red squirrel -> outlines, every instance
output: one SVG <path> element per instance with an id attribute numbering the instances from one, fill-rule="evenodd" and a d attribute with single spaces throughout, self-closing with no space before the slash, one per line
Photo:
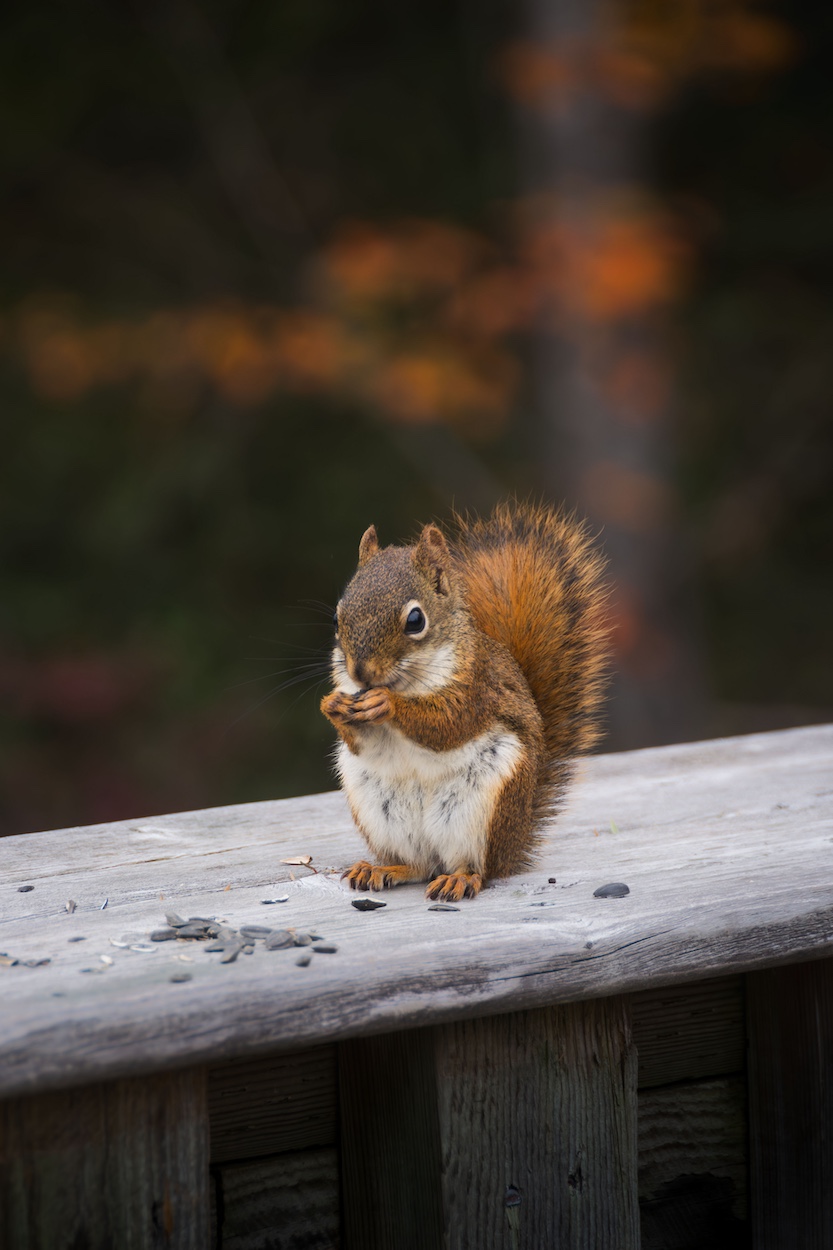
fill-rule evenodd
<path id="1" fill-rule="evenodd" d="M 334 691 L 322 699 L 321 710 L 339 732 L 336 767 L 353 816 L 373 858 L 355 864 L 343 874 L 353 889 L 375 890 L 409 881 L 428 881 L 427 897 L 449 901 L 477 895 L 486 880 L 508 876 L 530 865 L 543 822 L 559 807 L 572 772 L 573 759 L 596 743 L 607 668 L 604 561 L 583 524 L 553 508 L 505 503 L 487 519 L 455 518 L 456 532 L 449 542 L 437 525 L 426 524 L 414 546 L 381 548 L 373 525 L 361 537 L 358 568 L 337 606 L 332 664 Z"/>

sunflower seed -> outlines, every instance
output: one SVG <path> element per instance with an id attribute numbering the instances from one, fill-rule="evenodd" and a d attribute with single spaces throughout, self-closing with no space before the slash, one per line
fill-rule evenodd
<path id="1" fill-rule="evenodd" d="M 270 905 L 288 902 L 289 896 L 282 896 L 279 897 L 260 900 L 262 905 Z"/>
<path id="2" fill-rule="evenodd" d="M 317 953 L 337 953 L 338 947 L 334 945 L 323 943 L 318 943 L 313 946 L 313 950 Z"/>
<path id="3" fill-rule="evenodd" d="M 151 942 L 161 942 L 176 939 L 180 931 L 173 928 L 169 927 L 153 930 L 149 936 Z"/>
<path id="4" fill-rule="evenodd" d="M 242 936 L 248 939 L 258 939 L 267 937 L 271 931 L 271 927 L 259 925 L 243 925 L 239 931 Z"/>
<path id="5" fill-rule="evenodd" d="M 266 950 L 275 950 L 295 946 L 295 941 L 293 936 L 288 930 L 272 930 L 265 940 L 264 944 Z"/>
<path id="6" fill-rule="evenodd" d="M 386 903 L 382 901 L 369 898 L 361 898 L 351 900 L 352 906 L 357 910 L 364 912 L 369 912 L 377 909 L 387 907 Z"/>
<path id="7" fill-rule="evenodd" d="M 74 936 L 67 939 L 68 943 L 76 943 L 81 942 L 86 940 L 86 936 Z"/>
<path id="8" fill-rule="evenodd" d="M 312 956 L 308 953 L 304 953 L 297 957 L 296 961 L 295 961 L 297 965 L 302 967 L 307 966 L 310 964 Z"/>
<path id="9" fill-rule="evenodd" d="M 435 903 L 428 906 L 427 910 L 432 911 L 453 912 L 457 912 L 461 909 L 453 905 L 445 903 Z"/>
<path id="10" fill-rule="evenodd" d="M 629 887 L 625 884 L 620 882 L 614 882 L 598 887 L 594 892 L 594 897 L 599 898 L 620 898 L 624 897 L 630 893 Z"/>
<path id="11" fill-rule="evenodd" d="M 212 922 L 194 922 L 190 921 L 184 925 L 178 927 L 174 932 L 172 929 L 172 935 L 184 939 L 198 940 L 208 936 L 208 925 Z"/>
<path id="12" fill-rule="evenodd" d="M 32 885 L 24 885 L 19 887 L 18 888 L 18 892 L 25 893 L 33 891 L 35 887 Z"/>
<path id="13" fill-rule="evenodd" d="M 296 933 L 294 936 L 294 944 L 297 946 L 308 946 L 312 945 L 314 939 L 309 933 Z"/>
<path id="14" fill-rule="evenodd" d="M 177 971 L 169 977 L 169 981 L 173 983 L 180 983 L 187 982 L 193 979 L 193 974 L 185 971 Z"/>
<path id="15" fill-rule="evenodd" d="M 220 963 L 225 964 L 235 962 L 244 945 L 243 943 L 238 943 L 233 945 L 229 945 L 221 957 Z"/>
<path id="16" fill-rule="evenodd" d="M 187 922 L 180 916 L 176 913 L 171 912 L 166 914 L 165 917 L 167 923 L 170 927 L 177 928 L 184 926 Z"/>

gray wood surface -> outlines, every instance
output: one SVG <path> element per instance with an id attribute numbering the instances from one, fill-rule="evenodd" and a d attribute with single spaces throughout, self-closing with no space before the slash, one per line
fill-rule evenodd
<path id="1" fill-rule="evenodd" d="M 10 1250 L 204 1250 L 209 1243 L 208 1121 L 204 1070 L 191 1070 L 0 1102 L 0 1248 Z"/>
<path id="2" fill-rule="evenodd" d="M 534 870 L 491 887 L 455 912 L 430 912 L 418 885 L 386 893 L 384 910 L 358 913 L 337 873 L 364 851 L 338 793 L 0 839 L 0 950 L 19 963 L 0 960 L 0 1097 L 205 1061 L 214 1062 L 328 1041 L 689 981 L 833 954 L 833 727 L 812 728 L 598 757 L 585 763 L 568 807 L 551 829 Z M 163 943 L 146 952 L 115 948 L 110 942 L 128 932 L 149 933 L 170 909 L 188 915 L 225 917 L 234 927 L 253 922 L 315 930 L 339 948 L 300 968 L 294 951 L 256 952 L 227 965 L 195 944 Z M 626 899 L 595 899 L 595 887 L 622 880 L 631 888 Z M 314 869 L 282 865 L 282 859 L 312 854 Z M 264 906 L 260 900 L 286 894 L 288 902 Z"/>
<path id="3" fill-rule="evenodd" d="M 535 1250 L 550 1246 L 565 1250 L 639 1250 L 636 1064 L 627 999 L 612 998 L 457 1023 L 436 1028 L 437 1103 L 440 1123 L 445 1250 Z"/>

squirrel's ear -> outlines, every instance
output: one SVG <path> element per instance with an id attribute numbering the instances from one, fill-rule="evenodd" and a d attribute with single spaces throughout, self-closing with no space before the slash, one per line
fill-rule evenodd
<path id="1" fill-rule="evenodd" d="M 375 526 L 371 525 L 362 536 L 359 547 L 359 566 L 364 565 L 371 557 L 377 553 L 379 549 L 379 545 Z"/>
<path id="2" fill-rule="evenodd" d="M 451 561 L 450 553 L 444 536 L 437 526 L 430 524 L 423 528 L 415 548 L 414 565 L 430 576 L 437 594 L 447 595 L 449 591 L 449 581 L 448 572 Z"/>

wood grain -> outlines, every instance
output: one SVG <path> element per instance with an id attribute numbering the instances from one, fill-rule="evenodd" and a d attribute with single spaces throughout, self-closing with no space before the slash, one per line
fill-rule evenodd
<path id="1" fill-rule="evenodd" d="M 828 1250 L 833 1244 L 833 961 L 822 964 L 759 972 L 747 977 L 747 1008 L 749 1039 L 749 1117 L 753 1231 L 756 1250 Z"/>
<path id="2" fill-rule="evenodd" d="M 358 914 L 336 873 L 362 851 L 341 796 L 333 794 L 3 839 L 0 843 L 0 949 L 21 962 L 0 969 L 0 1097 L 203 1062 L 212 1063 L 411 1027 L 635 991 L 822 957 L 833 954 L 833 829 L 831 825 L 831 726 L 642 751 L 588 760 L 567 811 L 547 835 L 536 870 L 490 887 L 455 913 L 429 913 L 420 886 L 404 886 L 385 895 L 386 909 Z M 109 939 L 156 928 L 170 907 L 185 915 L 220 915 L 236 926 L 256 922 L 315 929 L 339 948 L 299 969 L 291 951 L 263 952 L 225 966 L 202 950 L 168 942 L 148 953 L 115 949 Z M 625 899 L 594 899 L 593 890 L 608 881 L 626 881 L 631 891 Z M 281 859 L 310 853 L 320 873 L 281 865 Z M 172 973 L 191 970 L 192 981 L 170 983 Z M 263 906 L 262 899 L 288 894 L 288 903 Z M 27 968 L 25 962 L 49 958 L 49 965 Z"/>
<path id="3" fill-rule="evenodd" d="M 437 1081 L 442 1149 L 442 1176 L 447 1250 L 535 1250 L 548 1245 L 564 1250 L 596 1250 L 603 1246 L 637 1250 L 639 1243 L 636 1156 L 636 1058 L 631 1039 L 628 1007 L 622 998 L 615 998 L 474 1021 L 464 1021 L 437 1029 Z"/>
<path id="4" fill-rule="evenodd" d="M 212 1163 L 248 1159 L 318 1146 L 334 1145 L 337 1139 L 337 1104 L 336 1047 L 331 1045 L 254 1060 L 245 1060 L 210 1068 L 208 1072 L 208 1098 Z"/>
<path id="5" fill-rule="evenodd" d="M 0 1246 L 13 1250 L 78 1250 L 205 1250 L 209 1237 L 208 1130 L 204 1072 L 196 1070 L 0 1102 Z"/>
<path id="6" fill-rule="evenodd" d="M 339 1250 L 339 1178 L 337 1153 L 333 1147 L 305 1151 L 247 1163 L 222 1165 L 214 1170 L 218 1188 L 216 1250 Z"/>
<path id="7" fill-rule="evenodd" d="M 431 1028 L 344 1042 L 339 1047 L 339 1089 L 345 1250 L 439 1250 L 443 1243 L 442 1195 L 440 1188 L 440 1144 L 435 1067 L 435 1033 Z"/>
<path id="8" fill-rule="evenodd" d="M 744 1011 L 745 991 L 743 976 L 733 976 L 645 991 L 630 996 L 633 1019 L 633 1033 L 639 1059 L 639 1089 L 744 1071 L 746 1045 Z"/>

